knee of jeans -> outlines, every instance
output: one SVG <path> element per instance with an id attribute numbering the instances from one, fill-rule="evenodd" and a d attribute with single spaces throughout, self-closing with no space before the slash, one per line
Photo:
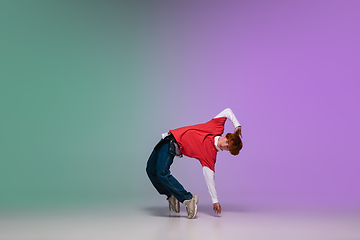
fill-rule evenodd
<path id="1" fill-rule="evenodd" d="M 156 173 L 155 169 L 150 167 L 151 166 L 147 166 L 146 169 L 147 174 L 148 176 L 152 176 L 156 175 Z"/>
<path id="2" fill-rule="evenodd" d="M 170 171 L 166 169 L 157 169 L 156 173 L 157 177 L 162 178 L 166 178 L 169 174 L 170 176 Z"/>

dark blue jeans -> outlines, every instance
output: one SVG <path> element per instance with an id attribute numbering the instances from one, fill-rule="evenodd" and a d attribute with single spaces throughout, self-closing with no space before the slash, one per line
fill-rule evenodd
<path id="1" fill-rule="evenodd" d="M 175 155 L 169 152 L 169 143 L 165 143 L 160 149 L 156 150 L 154 149 L 148 160 L 147 165 L 146 171 L 152 183 L 157 190 L 160 194 L 168 196 L 168 197 L 172 195 L 182 203 L 185 200 L 191 199 L 192 195 L 191 193 L 186 191 L 182 185 L 171 175 L 170 171 L 170 167 L 173 161 Z"/>

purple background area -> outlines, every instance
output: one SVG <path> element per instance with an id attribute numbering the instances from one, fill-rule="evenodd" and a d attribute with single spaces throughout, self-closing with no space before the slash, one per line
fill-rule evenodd
<path id="1" fill-rule="evenodd" d="M 0 188 L 2 192 L 0 208 L 8 208 L 95 203 L 103 204 L 131 202 L 153 200 L 165 205 L 164 196 L 159 196 L 146 175 L 146 162 L 161 133 L 183 126 L 206 122 L 228 106 L 232 109 L 243 127 L 244 147 L 239 156 L 235 157 L 226 152 L 219 152 L 216 167 L 216 183 L 220 201 L 224 208 L 268 205 L 283 206 L 306 205 L 360 208 L 359 95 L 360 63 L 360 0 L 339 0 L 287 1 L 267 0 L 247 1 L 239 0 L 151 1 L 0 1 L 0 92 Z M 188 191 L 199 195 L 201 204 L 211 205 L 201 167 L 196 159 L 176 159 L 171 170 Z M 234 130 L 228 121 L 225 133 Z"/>
<path id="2" fill-rule="evenodd" d="M 166 123 L 164 130 L 207 121 L 226 107 L 231 107 L 243 127 L 244 150 L 236 158 L 226 153 L 219 153 L 216 168 L 216 181 L 220 202 L 232 202 L 251 204 L 346 206 L 360 206 L 360 179 L 359 126 L 360 118 L 358 93 L 360 72 L 359 68 L 360 38 L 360 1 L 249 1 L 212 3 L 166 3 L 156 10 L 158 14 L 150 24 L 155 34 L 149 40 L 153 45 L 152 54 L 157 53 L 157 60 L 151 64 L 158 77 L 164 79 L 162 96 L 172 96 L 177 111 L 172 112 L 172 121 Z M 175 160 L 173 174 L 192 192 L 207 191 L 198 161 Z M 233 131 L 232 125 L 227 122 L 226 131 Z M 166 114 L 166 110 L 161 110 L 161 114 Z"/>

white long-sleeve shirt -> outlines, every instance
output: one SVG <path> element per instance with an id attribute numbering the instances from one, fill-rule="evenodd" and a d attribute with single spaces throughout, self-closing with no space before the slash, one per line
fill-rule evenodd
<path id="1" fill-rule="evenodd" d="M 210 196 L 212 200 L 213 204 L 219 202 L 215 185 L 215 173 L 209 168 L 205 166 L 203 168 L 203 172 L 208 189 Z M 241 126 L 234 114 L 230 108 L 227 108 L 217 115 L 215 118 L 224 117 L 231 121 L 234 127 L 235 128 Z M 216 136 L 214 139 L 214 143 L 217 150 L 220 151 L 221 149 L 217 146 L 218 142 L 220 136 Z"/>

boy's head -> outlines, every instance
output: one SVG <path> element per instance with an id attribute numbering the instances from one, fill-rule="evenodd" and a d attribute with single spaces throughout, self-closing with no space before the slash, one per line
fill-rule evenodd
<path id="1" fill-rule="evenodd" d="M 238 134 L 234 133 L 227 133 L 226 136 L 225 136 L 228 142 L 228 148 L 231 154 L 234 155 L 238 155 L 243 146 L 241 139 Z"/>

